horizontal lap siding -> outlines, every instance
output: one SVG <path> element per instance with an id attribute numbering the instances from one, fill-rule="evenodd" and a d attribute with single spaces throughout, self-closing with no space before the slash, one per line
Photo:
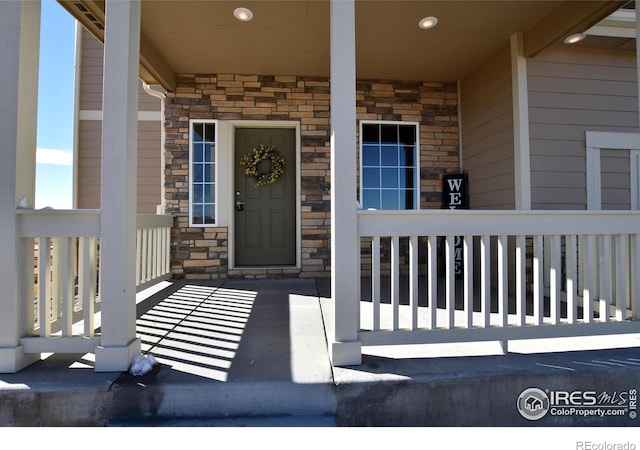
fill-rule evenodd
<path id="1" fill-rule="evenodd" d="M 479 68 L 470 76 L 461 82 L 462 138 L 462 169 L 469 174 L 470 204 L 471 209 L 514 209 L 514 169 L 513 148 L 514 144 L 510 62 L 508 48 L 505 48 Z"/>
<path id="2" fill-rule="evenodd" d="M 140 121 L 138 125 L 139 131 L 138 149 L 137 212 L 155 214 L 157 206 L 161 203 L 161 150 L 160 146 L 161 124 L 157 122 Z M 78 123 L 79 146 L 80 150 L 78 158 L 78 209 L 100 209 L 101 185 L 101 121 L 91 121 L 85 120 Z"/>
<path id="3" fill-rule="evenodd" d="M 631 209 L 631 192 L 629 155 L 629 151 L 621 150 L 603 149 L 601 152 L 601 177 L 602 199 L 602 210 L 627 210 Z"/>
<path id="4" fill-rule="evenodd" d="M 90 34 L 87 30 L 82 29 L 81 49 L 80 86 L 79 104 L 80 110 L 102 110 L 103 77 L 103 44 Z"/>
<path id="5" fill-rule="evenodd" d="M 530 120 L 532 205 L 533 209 L 586 209 L 586 154 L 585 131 L 638 131 L 637 77 L 635 64 L 635 51 L 606 50 L 561 46 L 554 46 L 527 62 Z M 624 192 L 609 189 L 606 184 L 610 178 L 603 177 L 603 209 L 617 208 L 624 201 Z"/>
<path id="6" fill-rule="evenodd" d="M 161 203 L 162 192 L 161 173 L 161 130 L 162 124 L 159 119 L 151 121 L 138 121 L 138 167 L 137 190 L 137 213 L 156 213 L 157 206 Z M 102 120 L 78 120 L 77 126 L 78 146 L 76 190 L 77 194 L 77 208 L 88 209 L 100 208 L 101 186 L 101 160 Z M 83 29 L 81 57 L 79 104 L 81 112 L 94 114 L 102 110 L 103 52 L 103 44 Z M 157 111 L 160 118 L 161 100 L 147 94 L 139 85 L 139 111 Z"/>
<path id="7" fill-rule="evenodd" d="M 156 213 L 157 207 L 161 202 L 162 188 L 161 184 L 162 164 L 161 134 L 162 124 L 158 121 L 140 121 L 138 124 L 138 164 L 137 187 L 137 197 L 138 213 Z"/>

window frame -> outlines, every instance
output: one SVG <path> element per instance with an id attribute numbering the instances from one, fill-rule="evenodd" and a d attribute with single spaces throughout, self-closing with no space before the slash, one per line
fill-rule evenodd
<path id="1" fill-rule="evenodd" d="M 395 210 L 385 209 L 376 209 L 379 211 L 406 211 L 421 210 L 420 199 L 421 188 L 420 169 L 421 164 L 420 155 L 420 123 L 413 121 L 396 121 L 374 120 L 359 120 L 359 203 L 362 209 L 365 209 L 364 204 L 364 166 L 363 162 L 364 140 L 364 133 L 363 131 L 364 125 L 391 125 L 414 126 L 416 135 L 415 157 L 414 180 L 415 178 L 414 192 L 414 203 L 415 207 L 410 209 L 399 209 Z M 400 191 L 400 186 L 395 190 Z M 377 189 L 383 189 L 381 187 Z"/>
<path id="2" fill-rule="evenodd" d="M 189 227 L 217 227 L 219 222 L 219 144 L 218 140 L 219 132 L 219 124 L 217 119 L 189 119 L 189 165 L 188 170 L 189 178 L 188 182 L 189 202 Z M 194 134 L 194 124 L 214 124 L 214 139 L 213 143 L 214 147 L 213 155 L 214 171 L 214 181 L 211 183 L 213 188 L 212 198 L 213 204 L 213 210 L 214 218 L 213 223 L 194 223 L 193 211 L 194 203 L 194 175 L 193 170 L 194 160 L 193 156 Z"/>

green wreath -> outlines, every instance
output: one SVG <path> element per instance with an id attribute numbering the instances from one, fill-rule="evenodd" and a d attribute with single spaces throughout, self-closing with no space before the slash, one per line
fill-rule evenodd
<path id="1" fill-rule="evenodd" d="M 276 183 L 280 177 L 284 172 L 285 161 L 275 149 L 275 147 L 265 147 L 262 143 L 259 147 L 253 148 L 251 152 L 243 156 L 240 161 L 240 164 L 245 167 L 245 174 L 256 178 L 255 186 L 258 187 Z M 263 173 L 260 169 L 260 163 L 269 160 L 271 171 Z"/>

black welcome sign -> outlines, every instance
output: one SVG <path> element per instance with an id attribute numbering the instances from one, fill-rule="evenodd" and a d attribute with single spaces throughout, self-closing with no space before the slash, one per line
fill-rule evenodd
<path id="1" fill-rule="evenodd" d="M 452 210 L 459 209 L 469 209 L 468 186 L 468 175 L 464 173 L 458 174 L 447 174 L 443 176 L 443 208 Z M 460 277 L 463 273 L 463 244 L 461 236 L 457 236 L 455 240 L 455 274 Z"/>

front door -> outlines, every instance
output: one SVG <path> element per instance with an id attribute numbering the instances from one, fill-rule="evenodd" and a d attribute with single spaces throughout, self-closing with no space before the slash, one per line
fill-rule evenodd
<path id="1" fill-rule="evenodd" d="M 295 129 L 265 128 L 237 128 L 235 132 L 235 156 L 234 160 L 235 172 L 234 204 L 235 208 L 235 265 L 252 267 L 267 266 L 296 265 L 296 148 Z M 262 145 L 266 147 L 273 147 L 280 157 L 284 159 L 284 171 L 275 182 L 256 186 L 257 177 L 247 175 L 245 166 L 240 164 L 242 157 Z M 271 161 L 267 159 L 257 164 L 258 171 L 268 175 L 273 169 Z"/>

